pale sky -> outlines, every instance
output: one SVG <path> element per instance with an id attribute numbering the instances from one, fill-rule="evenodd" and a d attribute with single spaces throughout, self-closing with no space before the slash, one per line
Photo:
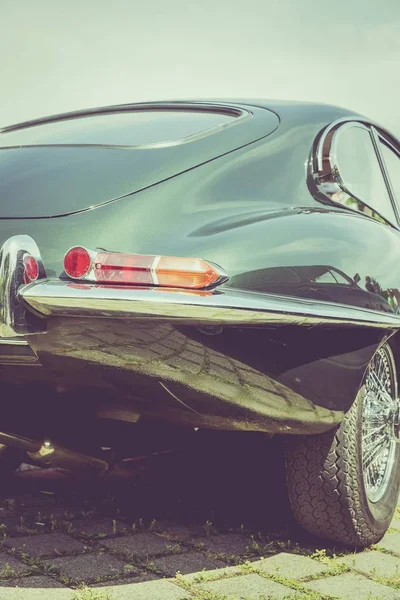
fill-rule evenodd
<path id="1" fill-rule="evenodd" d="M 365 114 L 389 128 L 400 137 L 400 0 L 196 0 L 106 0 L 0 0 L 0 126 L 54 113 L 102 105 L 151 100 L 218 97 L 277 98 L 320 101 L 340 105 Z"/>

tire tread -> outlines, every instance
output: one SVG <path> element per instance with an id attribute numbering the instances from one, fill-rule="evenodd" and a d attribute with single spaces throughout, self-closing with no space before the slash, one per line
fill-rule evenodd
<path id="1" fill-rule="evenodd" d="M 289 495 L 294 515 L 299 524 L 310 533 L 343 544 L 353 546 L 366 546 L 377 542 L 383 535 L 383 531 L 378 531 L 367 521 L 360 493 L 361 476 L 357 464 L 357 436 L 353 434 L 357 429 L 357 412 L 360 399 L 358 396 L 338 429 L 315 436 L 305 436 L 292 439 L 286 454 L 286 470 Z"/>

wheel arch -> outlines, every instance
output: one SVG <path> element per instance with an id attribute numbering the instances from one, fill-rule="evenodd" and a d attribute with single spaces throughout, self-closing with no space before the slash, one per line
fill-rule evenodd
<path id="1" fill-rule="evenodd" d="M 396 368 L 397 382 L 398 390 L 400 390 L 400 330 L 393 333 L 390 337 L 385 337 L 382 343 L 386 341 L 389 345 L 393 353 Z"/>

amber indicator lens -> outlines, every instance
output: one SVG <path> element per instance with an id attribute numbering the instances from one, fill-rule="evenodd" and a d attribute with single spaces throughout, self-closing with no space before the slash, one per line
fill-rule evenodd
<path id="1" fill-rule="evenodd" d="M 157 265 L 156 272 L 159 286 L 176 287 L 180 287 L 190 289 L 199 289 L 210 286 L 218 280 L 220 276 L 216 269 L 201 259 L 189 258 L 165 257 L 161 257 Z"/>

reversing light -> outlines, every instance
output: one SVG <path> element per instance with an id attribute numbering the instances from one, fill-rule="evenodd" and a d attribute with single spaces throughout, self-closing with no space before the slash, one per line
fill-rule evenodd
<path id="1" fill-rule="evenodd" d="M 39 273 L 39 266 L 36 260 L 31 254 L 25 253 L 22 260 L 24 268 L 24 282 L 27 283 L 37 280 Z"/>
<path id="2" fill-rule="evenodd" d="M 175 257 L 148 255 L 140 255 L 88 250 L 82 247 L 73 247 L 66 254 L 64 260 L 64 270 L 70 278 L 107 284 L 122 284 L 191 289 L 202 289 L 222 283 L 228 279 L 226 273 L 218 266 L 197 258 Z"/>

